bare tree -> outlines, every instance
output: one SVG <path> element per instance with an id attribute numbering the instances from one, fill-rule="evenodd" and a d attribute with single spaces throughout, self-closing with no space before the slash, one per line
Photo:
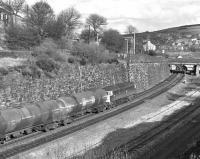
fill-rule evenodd
<path id="1" fill-rule="evenodd" d="M 81 24 L 80 19 L 81 15 L 77 10 L 72 7 L 73 8 L 69 8 L 61 12 L 58 16 L 58 21 L 60 21 L 64 24 L 66 28 L 65 29 L 65 34 L 68 36 L 70 36 L 77 27 Z"/>
<path id="2" fill-rule="evenodd" d="M 32 27 L 36 27 L 40 36 L 43 38 L 45 35 L 44 30 L 49 21 L 55 17 L 54 14 L 53 10 L 50 5 L 46 2 L 40 1 L 41 2 L 37 2 L 30 8 L 25 8 L 27 9 L 26 14 L 27 14 L 25 20 L 27 23 L 28 24 L 32 26 Z"/>
<path id="3" fill-rule="evenodd" d="M 130 34 L 134 34 L 132 33 L 136 32 L 134 33 L 138 32 L 136 27 L 132 26 L 133 25 L 128 25 L 126 31 L 126 33 Z"/>
<path id="4" fill-rule="evenodd" d="M 86 23 L 92 27 L 96 36 L 96 38 L 102 29 L 101 26 L 103 25 L 107 25 L 107 19 L 102 16 L 101 16 L 97 14 L 92 14 L 86 19 Z"/>
<path id="5" fill-rule="evenodd" d="M 25 1 L 26 0 L 9 0 L 3 1 L 1 0 L 0 2 L 0 6 L 4 7 L 6 9 L 10 12 L 10 14 L 14 16 L 14 20 L 16 24 L 17 20 L 16 16 L 17 18 L 17 16 L 20 17 L 19 14 L 20 11 L 22 11 Z"/>
<path id="6" fill-rule="evenodd" d="M 18 14 L 22 9 L 24 5 L 25 1 L 26 0 L 13 0 L 11 1 L 7 0 L 7 2 L 6 3 L 10 5 L 12 8 L 15 15 L 19 15 Z"/>

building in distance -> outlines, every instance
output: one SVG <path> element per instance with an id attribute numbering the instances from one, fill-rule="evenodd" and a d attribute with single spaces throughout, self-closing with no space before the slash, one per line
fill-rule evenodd
<path id="1" fill-rule="evenodd" d="M 149 50 L 155 51 L 156 50 L 156 46 L 153 44 L 152 44 L 150 40 L 147 40 L 143 46 L 144 51 L 151 51 Z"/>

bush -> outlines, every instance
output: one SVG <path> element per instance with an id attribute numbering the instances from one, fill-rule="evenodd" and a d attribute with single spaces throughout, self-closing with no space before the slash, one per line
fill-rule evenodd
<path id="1" fill-rule="evenodd" d="M 38 56 L 44 56 L 49 57 L 55 60 L 55 61 L 64 62 L 65 62 L 65 60 L 58 52 L 58 48 L 56 43 L 51 39 L 45 39 L 41 45 L 35 48 L 32 54 L 32 56 L 37 57 L 39 58 L 37 59 L 41 59 L 42 58 Z"/>
<path id="2" fill-rule="evenodd" d="M 38 59 L 40 60 L 36 61 L 36 65 L 43 70 L 49 72 L 51 72 L 55 70 L 59 70 L 60 66 L 53 61 L 54 60 L 48 59 Z"/>
<path id="3" fill-rule="evenodd" d="M 33 52 L 33 56 L 37 56 L 42 54 L 44 53 L 50 57 L 54 56 L 54 54 L 55 54 L 57 50 L 57 46 L 52 39 L 45 39 L 41 44 L 40 46 L 35 47 L 34 51 Z"/>
<path id="4" fill-rule="evenodd" d="M 155 51 L 151 50 L 149 50 L 148 53 L 150 56 L 156 56 L 157 55 Z"/>
<path id="5" fill-rule="evenodd" d="M 41 72 L 35 65 L 31 65 L 29 68 L 31 69 L 31 74 L 32 72 L 31 76 L 34 78 L 40 78 L 41 76 Z"/>
<path id="6" fill-rule="evenodd" d="M 8 69 L 1 67 L 0 69 L 0 73 L 2 76 L 6 76 L 9 72 Z"/>
<path id="7" fill-rule="evenodd" d="M 115 63 L 115 64 L 119 64 L 119 60 L 118 62 L 117 58 L 110 58 L 112 59 L 108 59 L 108 63 L 110 64 Z"/>
<path id="8" fill-rule="evenodd" d="M 5 42 L 6 44 L 9 49 L 16 49 L 14 50 L 23 49 L 30 49 L 35 46 L 39 44 L 40 43 L 40 39 L 37 33 L 37 30 L 32 28 L 30 28 L 23 26 L 11 26 L 7 28 L 6 27 L 5 33 L 6 31 Z"/>
<path id="9" fill-rule="evenodd" d="M 25 76 L 32 76 L 32 70 L 31 72 L 30 68 L 26 67 L 25 69 L 21 70 L 22 75 Z"/>
<path id="10" fill-rule="evenodd" d="M 118 52 L 122 51 L 123 47 L 124 40 L 122 36 L 117 30 L 113 30 L 112 29 L 105 31 L 103 34 L 103 36 L 101 42 L 109 51 L 118 53 Z"/>
<path id="11" fill-rule="evenodd" d="M 146 51 L 145 53 L 151 56 L 158 56 L 167 58 L 170 57 L 166 54 L 161 53 L 153 51 L 154 50 L 148 50 L 150 51 Z"/>
<path id="12" fill-rule="evenodd" d="M 23 76 L 29 76 L 33 78 L 40 78 L 42 73 L 41 72 L 38 67 L 34 65 L 29 65 L 31 66 L 28 66 L 22 69 L 21 69 L 20 73 L 21 72 Z"/>
<path id="13" fill-rule="evenodd" d="M 69 63 L 73 64 L 75 61 L 75 59 L 71 57 L 68 58 L 68 63 Z"/>
<path id="14" fill-rule="evenodd" d="M 59 53 L 55 54 L 56 55 L 52 58 L 56 61 L 59 62 L 63 63 L 61 62 L 66 62 L 65 57 L 61 55 Z"/>
<path id="15" fill-rule="evenodd" d="M 192 46 L 188 49 L 192 52 L 196 52 L 198 50 L 193 46 Z"/>
<path id="16" fill-rule="evenodd" d="M 71 50 L 72 49 L 73 41 L 69 39 L 65 38 L 67 37 L 62 37 L 62 38 L 56 41 L 57 45 L 58 45 L 59 49 L 64 49 Z"/>
<path id="17" fill-rule="evenodd" d="M 107 52 L 104 47 L 100 45 L 100 46 L 94 43 L 87 44 L 85 43 L 76 43 L 73 45 L 72 54 L 74 56 L 76 56 L 80 58 L 81 60 L 80 64 L 84 65 L 88 63 L 94 64 L 101 63 L 107 63 L 108 61 L 108 59 L 113 58 L 110 56 L 112 55 Z"/>
<path id="18" fill-rule="evenodd" d="M 55 74 L 54 74 L 51 72 L 44 71 L 44 74 L 49 78 L 55 78 Z"/>
<path id="19" fill-rule="evenodd" d="M 80 62 L 80 65 L 84 65 L 82 66 L 86 65 L 87 62 L 86 61 L 83 57 L 79 62 Z"/>

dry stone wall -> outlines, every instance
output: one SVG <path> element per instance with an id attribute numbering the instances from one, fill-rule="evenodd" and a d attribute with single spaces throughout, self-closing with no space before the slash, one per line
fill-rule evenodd
<path id="1" fill-rule="evenodd" d="M 58 98 L 60 96 L 67 96 L 73 93 L 88 89 L 88 88 L 101 87 L 118 83 L 124 82 L 128 80 L 127 69 L 126 65 L 120 64 L 122 65 L 104 65 L 94 66 L 90 65 L 86 66 L 80 66 L 68 65 L 62 68 L 56 77 L 51 79 L 44 77 L 38 79 L 24 78 L 21 74 L 13 72 L 6 76 L 2 77 L 0 84 L 0 98 L 1 108 L 11 107 L 20 105 L 24 103 L 41 101 Z M 132 63 L 129 70 L 130 76 L 130 80 L 135 83 L 136 89 L 146 89 L 158 83 L 163 80 L 169 76 L 169 69 L 166 63 L 153 63 L 149 64 L 141 63 Z"/>

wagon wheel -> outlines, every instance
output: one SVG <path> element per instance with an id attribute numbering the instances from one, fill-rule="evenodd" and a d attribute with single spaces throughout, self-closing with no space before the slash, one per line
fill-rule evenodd
<path id="1" fill-rule="evenodd" d="M 0 139 L 0 144 L 5 144 L 6 140 L 5 142 L 5 139 Z"/>
<path id="2" fill-rule="evenodd" d="M 5 138 L 4 142 L 5 141 L 6 141 L 10 140 L 10 136 L 6 135 Z"/>
<path id="3" fill-rule="evenodd" d="M 27 135 L 33 132 L 32 131 L 31 129 L 26 129 L 28 130 L 24 130 L 24 134 Z"/>
<path id="4" fill-rule="evenodd" d="M 73 121 L 70 119 L 67 119 L 63 120 L 62 124 L 63 122 L 63 126 L 65 126 L 71 123 Z"/>
<path id="5" fill-rule="evenodd" d="M 48 125 L 44 126 L 43 130 L 44 132 L 48 132 L 49 130 L 48 126 L 46 126 Z"/>

